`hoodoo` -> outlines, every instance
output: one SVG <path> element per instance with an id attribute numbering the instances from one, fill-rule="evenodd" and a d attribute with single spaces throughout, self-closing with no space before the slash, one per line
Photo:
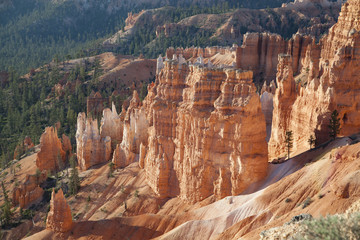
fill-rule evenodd
<path id="1" fill-rule="evenodd" d="M 64 197 L 62 189 L 60 189 L 56 194 L 54 189 L 51 196 L 50 205 L 50 210 L 47 216 L 46 224 L 46 228 L 50 229 L 56 232 L 65 232 L 70 231 L 73 225 L 71 210 Z"/>
<path id="2" fill-rule="evenodd" d="M 37 154 L 36 163 L 37 167 L 41 170 L 48 170 L 52 171 L 61 169 L 64 165 L 67 157 L 71 151 L 71 144 L 69 144 L 69 140 L 64 134 L 63 139 L 63 144 L 58 137 L 56 128 L 52 127 L 47 127 L 42 135 L 40 139 L 40 150 Z"/>

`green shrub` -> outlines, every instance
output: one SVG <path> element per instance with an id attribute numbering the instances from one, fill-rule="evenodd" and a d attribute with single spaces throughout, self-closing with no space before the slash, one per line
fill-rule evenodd
<path id="1" fill-rule="evenodd" d="M 309 239 L 316 240 L 351 239 L 360 239 L 360 213 L 356 213 L 347 218 L 339 215 L 335 215 L 319 218 L 321 219 L 314 219 L 309 221 L 305 221 L 301 223 L 301 229 L 294 237 L 294 239 Z"/>
<path id="2" fill-rule="evenodd" d="M 302 207 L 303 209 L 310 205 L 312 202 L 312 200 L 309 196 L 303 203 Z"/>

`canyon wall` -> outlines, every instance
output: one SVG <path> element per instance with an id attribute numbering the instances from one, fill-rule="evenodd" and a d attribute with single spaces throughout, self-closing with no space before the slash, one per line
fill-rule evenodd
<path id="1" fill-rule="evenodd" d="M 308 45 L 314 40 L 310 37 L 296 34 L 288 41 L 284 40 L 280 35 L 267 33 L 248 33 L 244 35 L 244 41 L 242 46 L 237 48 L 236 53 L 236 62 L 237 68 L 245 69 L 254 71 L 255 81 L 262 84 L 264 80 L 269 82 L 275 79 L 276 75 L 276 67 L 278 63 L 278 54 L 290 54 L 293 58 L 292 64 L 293 72 L 296 73 L 300 71 L 302 67 L 302 61 L 305 57 Z"/>
<path id="2" fill-rule="evenodd" d="M 193 66 L 189 67 L 176 61 L 167 61 L 148 97 L 144 102 L 150 102 L 148 113 L 150 126 L 147 152 L 143 162 L 149 185 L 162 197 L 168 197 L 179 196 L 183 199 L 193 202 L 199 201 L 213 194 L 219 199 L 229 195 L 239 194 L 253 183 L 265 177 L 267 172 L 267 154 L 265 117 L 261 111 L 260 97 L 256 94 L 256 89 L 252 81 L 252 72 L 232 69 L 224 69 Z"/>
<path id="3" fill-rule="evenodd" d="M 193 65 L 188 63 L 180 56 L 175 56 L 174 60 L 158 61 L 163 65 L 154 83 L 148 86 L 148 95 L 142 103 L 135 90 L 127 110 L 122 113 L 120 119 L 112 115 L 116 122 L 111 119 L 109 110 L 104 110 L 104 117 L 108 118 L 102 122 L 123 127 L 121 143 L 117 144 L 113 154 L 112 160 L 116 167 L 124 167 L 137 160 L 141 168 L 145 170 L 148 183 L 160 198 L 174 197 L 178 196 L 186 201 L 195 202 L 200 201 L 212 195 L 219 199 L 229 195 L 238 195 L 252 184 L 261 180 L 267 175 L 267 166 L 266 121 L 262 111 L 260 98 L 253 83 L 253 72 L 237 70 L 232 67 L 222 68 L 218 66 L 204 65 L 201 58 Z M 77 135 L 79 164 L 82 169 L 86 169 L 100 159 L 106 161 L 107 147 L 102 142 L 106 137 L 110 138 L 110 133 L 98 133 L 96 120 L 88 119 L 83 112 L 78 118 L 78 130 Z M 115 129 L 114 125 L 106 129 Z"/>
<path id="4" fill-rule="evenodd" d="M 322 143 L 329 139 L 329 119 L 332 111 L 336 109 L 339 113 L 340 122 L 341 126 L 340 135 L 348 135 L 360 131 L 360 108 L 359 104 L 360 98 L 360 83 L 358 80 L 360 76 L 360 60 L 359 56 L 360 48 L 360 24 L 357 20 L 360 16 L 360 0 L 349 0 L 342 8 L 338 21 L 334 26 L 330 28 L 328 35 L 321 39 L 320 44 L 311 43 L 306 52 L 303 61 L 306 66 L 306 70 L 302 70 L 309 73 L 306 79 L 301 80 L 293 92 L 295 81 L 288 70 L 288 64 L 279 63 L 277 79 L 278 84 L 284 82 L 291 82 L 291 86 L 288 84 L 284 84 L 278 88 L 274 97 L 274 108 L 271 138 L 269 144 L 269 158 L 273 159 L 285 154 L 284 143 L 284 135 L 286 130 L 293 131 L 294 141 L 294 151 L 301 152 L 309 148 L 308 140 L 311 135 L 315 136 L 318 143 Z M 286 103 L 286 93 L 291 93 L 293 104 Z M 289 105 L 283 107 L 280 105 Z"/>

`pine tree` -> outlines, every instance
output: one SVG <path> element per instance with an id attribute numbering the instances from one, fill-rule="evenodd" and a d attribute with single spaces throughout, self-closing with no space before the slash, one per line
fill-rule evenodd
<path id="1" fill-rule="evenodd" d="M 4 182 L 2 182 L 1 185 L 4 197 L 4 203 L 1 207 L 1 222 L 4 227 L 4 225 L 6 226 L 11 224 L 13 217 L 13 212 L 11 209 L 11 203 L 8 197 L 7 192 L 4 185 Z"/>
<path id="2" fill-rule="evenodd" d="M 334 110 L 331 115 L 330 122 L 330 124 L 328 126 L 330 131 L 329 132 L 330 137 L 334 140 L 340 132 L 340 121 L 339 114 L 337 110 Z"/>
<path id="3" fill-rule="evenodd" d="M 312 149 L 312 147 L 315 147 L 316 141 L 316 139 L 315 138 L 312 134 L 308 140 L 309 146 L 310 144 L 310 149 Z"/>
<path id="4" fill-rule="evenodd" d="M 70 163 L 72 170 L 71 169 L 71 174 L 69 184 L 70 193 L 73 195 L 77 194 L 78 191 L 80 187 L 80 180 L 78 175 L 78 171 L 76 167 L 76 165 L 75 156 L 73 155 L 70 159 Z"/>
<path id="5" fill-rule="evenodd" d="M 285 140 L 287 150 L 288 160 L 290 157 L 290 153 L 291 149 L 293 146 L 293 132 L 291 131 L 286 131 L 286 135 Z"/>

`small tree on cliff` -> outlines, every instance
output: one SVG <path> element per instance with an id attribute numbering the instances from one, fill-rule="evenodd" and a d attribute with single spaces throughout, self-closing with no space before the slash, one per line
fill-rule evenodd
<path id="1" fill-rule="evenodd" d="M 313 146 L 314 148 L 316 143 L 316 138 L 312 135 L 311 135 L 308 140 L 309 146 L 310 144 L 310 148 L 311 150 Z"/>
<path id="2" fill-rule="evenodd" d="M 1 222 L 3 226 L 7 226 L 11 224 L 13 217 L 13 212 L 11 209 L 11 203 L 8 197 L 7 192 L 4 185 L 4 182 L 2 182 L 1 185 L 4 197 L 4 203 L 1 207 Z"/>
<path id="3" fill-rule="evenodd" d="M 330 122 L 330 124 L 328 126 L 330 130 L 329 133 L 330 137 L 334 140 L 340 132 L 340 121 L 339 114 L 337 110 L 334 110 L 331 115 Z"/>
<path id="4" fill-rule="evenodd" d="M 291 149 L 293 146 L 293 132 L 291 131 L 286 131 L 285 141 L 288 155 L 288 160 L 290 157 L 290 153 Z"/>
<path id="5" fill-rule="evenodd" d="M 69 184 L 70 194 L 74 195 L 77 194 L 78 191 L 80 187 L 80 180 L 78 175 L 78 171 L 76 167 L 76 163 L 75 158 L 77 158 L 73 155 L 70 159 L 70 163 L 72 170 L 71 169 L 71 174 Z"/>
<path id="6" fill-rule="evenodd" d="M 110 177 L 108 178 L 113 177 L 113 175 L 115 164 L 113 162 L 109 162 L 108 167 L 109 165 L 109 172 L 108 177 Z"/>

